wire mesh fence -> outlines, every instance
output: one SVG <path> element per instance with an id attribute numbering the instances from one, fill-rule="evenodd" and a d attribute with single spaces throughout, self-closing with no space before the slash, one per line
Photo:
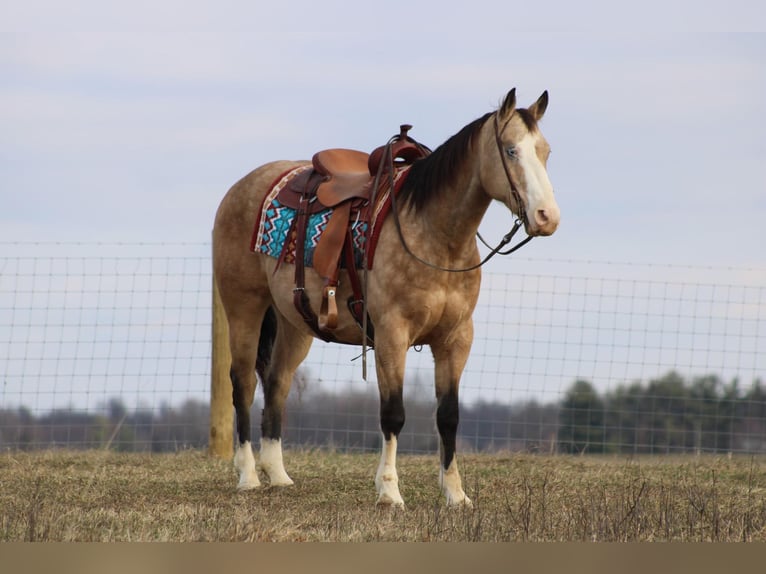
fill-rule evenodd
<path id="1" fill-rule="evenodd" d="M 515 258 L 485 271 L 480 299 L 475 314 L 475 341 L 461 384 L 460 440 L 462 449 L 601 453 L 766 452 L 766 269 L 734 269 Z M 155 451 L 204 446 L 208 439 L 211 348 L 211 246 L 204 244 L 6 244 L 0 245 L 0 448 L 13 449 L 60 447 Z M 377 387 L 373 376 L 362 382 L 358 348 L 317 343 L 295 377 L 285 420 L 285 445 L 308 445 L 367 451 L 379 447 Z M 438 448 L 434 420 L 432 361 L 428 348 L 410 350 L 405 385 L 406 424 L 399 445 L 404 452 L 433 452 Z M 253 407 L 254 436 L 258 436 L 261 397 Z"/>

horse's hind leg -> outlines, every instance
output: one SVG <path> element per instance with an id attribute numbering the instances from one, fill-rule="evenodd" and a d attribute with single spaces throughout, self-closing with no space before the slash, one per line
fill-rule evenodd
<path id="1" fill-rule="evenodd" d="M 258 358 L 259 343 L 268 343 L 268 333 L 258 333 L 274 318 L 266 316 L 266 308 L 262 305 L 252 306 L 248 305 L 228 314 L 232 362 L 230 372 L 233 395 L 233 403 L 236 414 L 236 426 L 239 444 L 234 459 L 234 465 L 239 474 L 238 490 L 247 490 L 259 487 L 260 483 L 257 473 L 251 443 L 251 425 L 250 412 L 254 397 L 257 382 L 256 375 L 256 362 Z"/>
<path id="2" fill-rule="evenodd" d="M 261 469 L 267 474 L 272 486 L 286 486 L 294 483 L 285 471 L 283 463 L 281 438 L 283 413 L 295 371 L 308 354 L 313 338 L 291 325 L 284 317 L 280 315 L 276 337 L 269 363 L 262 380 L 264 391 L 264 405 L 261 428 L 262 432 L 260 458 Z"/>

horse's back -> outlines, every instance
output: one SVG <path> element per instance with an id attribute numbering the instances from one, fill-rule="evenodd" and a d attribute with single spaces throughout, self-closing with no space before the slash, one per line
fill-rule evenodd
<path id="1" fill-rule="evenodd" d="M 228 293 L 233 298 L 238 296 L 244 291 L 248 291 L 265 285 L 259 258 L 253 258 L 249 248 L 254 226 L 265 195 L 276 179 L 283 173 L 307 162 L 282 160 L 268 163 L 255 169 L 236 182 L 228 191 L 222 200 L 217 211 L 213 231 L 213 256 L 214 272 L 222 297 L 226 299 Z"/>
<path id="2" fill-rule="evenodd" d="M 255 169 L 236 182 L 228 191 L 221 202 L 216 217 L 215 228 L 237 222 L 242 224 L 243 217 L 250 227 L 253 223 L 254 219 L 266 193 L 279 175 L 308 162 L 302 161 L 294 161 L 282 160 L 268 163 Z"/>

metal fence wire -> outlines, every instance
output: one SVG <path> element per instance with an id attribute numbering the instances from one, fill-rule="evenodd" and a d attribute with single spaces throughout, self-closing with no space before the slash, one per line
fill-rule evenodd
<path id="1" fill-rule="evenodd" d="M 609 453 L 766 452 L 766 268 L 705 268 L 692 266 L 519 259 L 497 263 L 484 272 L 481 296 L 474 315 L 476 339 L 461 384 L 460 448 L 467 450 Z M 3 243 L 0 254 L 0 449 L 109 448 L 120 450 L 161 451 L 202 447 L 207 443 L 211 366 L 211 265 L 209 244 Z M 287 409 L 284 441 L 287 446 L 320 446 L 348 450 L 370 450 L 379 448 L 377 388 L 372 367 L 370 381 L 362 382 L 358 348 L 317 343 L 295 377 Z M 427 348 L 410 350 L 405 385 L 406 424 L 399 442 L 404 452 L 436 451 L 432 359 Z M 254 436 L 259 436 L 261 396 L 253 407 Z"/>

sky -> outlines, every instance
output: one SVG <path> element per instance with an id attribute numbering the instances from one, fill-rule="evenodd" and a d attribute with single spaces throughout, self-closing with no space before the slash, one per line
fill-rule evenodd
<path id="1" fill-rule="evenodd" d="M 306 159 L 322 148 L 345 147 L 369 151 L 387 141 L 403 123 L 414 124 L 410 134 L 433 149 L 480 115 L 496 108 L 510 89 L 516 87 L 519 106 L 529 106 L 546 89 L 551 101 L 540 126 L 552 149 L 548 170 L 563 217 L 555 235 L 534 240 L 513 260 L 493 259 L 488 270 L 521 275 L 521 288 L 501 274 L 484 283 L 487 302 L 499 298 L 498 340 L 482 333 L 478 347 L 493 348 L 498 361 L 512 349 L 530 366 L 484 367 L 493 358 L 478 357 L 475 377 L 481 391 L 489 379 L 527 373 L 529 380 L 552 378 L 556 396 L 578 375 L 606 381 L 660 375 L 680 360 L 688 372 L 744 373 L 745 380 L 763 374 L 763 294 L 766 283 L 766 4 L 756 0 L 615 2 L 555 0 L 520 4 L 495 0 L 454 3 L 392 0 L 386 3 L 216 0 L 103 2 L 92 0 L 0 0 L 0 257 L 40 251 L 27 245 L 70 244 L 84 253 L 90 244 L 120 244 L 119 253 L 128 256 L 133 243 L 145 244 L 134 252 L 148 266 L 156 244 L 207 256 L 215 211 L 227 188 L 254 168 L 274 159 Z M 492 205 L 480 229 L 491 242 L 499 240 L 513 222 L 506 209 Z M 611 323 L 591 342 L 581 328 L 592 317 Z M 638 350 L 658 357 L 633 359 L 634 341 L 616 341 L 619 335 L 636 331 L 642 343 Z M 617 306 L 647 306 L 628 329 Z M 670 354 L 689 347 L 703 354 L 663 359 L 663 338 L 670 339 Z M 554 301 L 571 282 L 575 308 Z M 545 322 L 523 313 L 551 314 L 557 305 L 564 315 Z M 664 307 L 687 302 L 695 306 L 684 315 Z M 8 356 L 28 356 L 24 336 Z M 655 329 L 648 324 L 663 315 L 679 318 Z M 531 343 L 515 340 L 514 326 L 528 331 Z M 100 336 L 79 332 L 96 349 Z M 728 359 L 717 359 L 716 350 L 729 344 Z M 155 345 L 139 330 L 136 345 Z M 201 394 L 207 392 L 207 377 L 199 376 Z M 83 293 L 63 291 L 80 304 Z M 92 263 L 104 266 L 103 249 Z M 626 354 L 621 364 L 608 353 Z M 86 375 L 97 368 L 83 362 Z M 52 352 L 40 346 L 40 358 Z"/>
<path id="2" fill-rule="evenodd" d="M 257 166 L 273 159 L 302 159 L 325 147 L 349 147 L 368 151 L 385 142 L 403 122 L 415 125 L 410 135 L 433 148 L 475 118 L 496 107 L 510 88 L 516 87 L 520 105 L 529 105 L 546 89 L 551 102 L 541 127 L 552 148 L 549 172 L 563 216 L 558 232 L 525 248 L 529 257 L 752 267 L 764 266 L 766 202 L 766 37 L 761 30 L 766 10 L 761 2 L 729 1 L 725 10 L 707 2 L 644 2 L 628 7 L 612 2 L 573 3 L 561 0 L 522 6 L 491 0 L 455 4 L 392 1 L 382 6 L 358 2 L 131 1 L 0 1 L 0 241 L 208 242 L 217 205 L 229 186 Z M 498 239 L 509 226 L 510 216 L 497 205 L 489 211 L 482 229 Z"/>

